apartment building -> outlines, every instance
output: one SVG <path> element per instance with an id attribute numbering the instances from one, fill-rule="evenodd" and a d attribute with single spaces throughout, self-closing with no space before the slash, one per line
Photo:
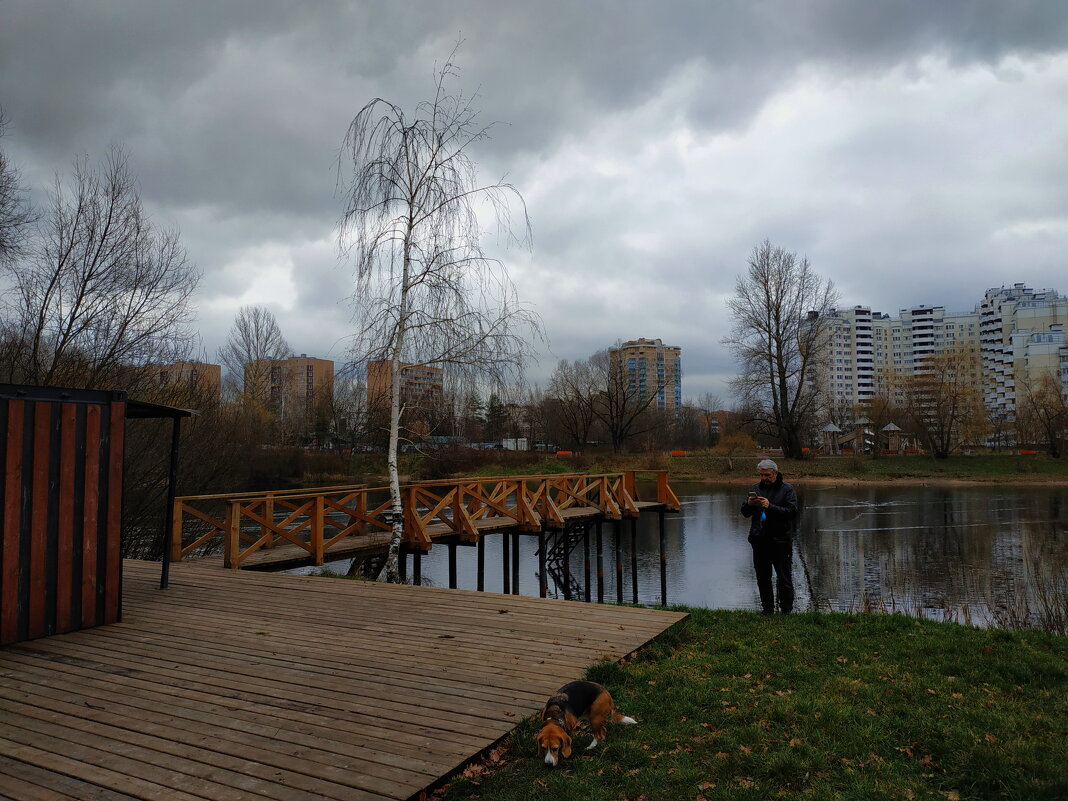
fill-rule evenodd
<path id="1" fill-rule="evenodd" d="M 1062 389 L 1068 395 L 1068 347 L 1065 342 L 1065 325 L 1068 321 L 1068 300 L 1049 289 L 1036 292 L 1019 283 L 1010 288 L 990 289 L 971 312 L 947 312 L 943 306 L 922 305 L 900 310 L 896 318 L 864 306 L 831 310 L 826 319 L 827 362 L 814 378 L 833 416 L 846 417 L 852 408 L 890 390 L 893 377 L 915 375 L 921 368 L 926 356 L 948 352 L 956 353 L 975 385 L 981 388 L 986 407 L 1012 418 L 1015 413 L 1016 382 L 1049 371 L 1060 376 Z"/>
<path id="2" fill-rule="evenodd" d="M 681 380 L 681 347 L 665 345 L 660 338 L 654 340 L 640 339 L 625 342 L 617 347 L 610 348 L 609 353 L 613 364 L 625 371 L 629 391 L 637 393 L 642 399 L 648 399 L 650 395 L 655 395 L 655 400 L 650 405 L 661 411 L 675 413 L 682 407 Z"/>
<path id="3" fill-rule="evenodd" d="M 443 372 L 440 367 L 402 363 L 401 368 L 400 389 L 402 399 L 410 406 L 427 409 L 434 408 L 442 402 L 444 389 Z M 389 402 L 391 383 L 391 362 L 387 360 L 368 361 L 367 370 L 367 398 L 369 409 L 382 408 Z"/>
<path id="4" fill-rule="evenodd" d="M 1044 371 L 1060 376 L 1062 391 L 1068 395 L 1068 379 L 1063 369 L 1068 359 L 1064 328 L 1068 321 L 1068 299 L 1053 290 L 1033 290 L 1018 282 L 1010 288 L 989 289 L 980 303 L 984 403 L 990 411 L 1010 419 L 1015 416 L 1017 392 L 1022 382 L 1036 380 Z"/>
<path id="5" fill-rule="evenodd" d="M 217 364 L 183 361 L 162 365 L 149 365 L 145 368 L 149 373 L 150 379 L 160 388 L 175 388 L 201 391 L 206 395 L 219 396 L 221 385 L 221 366 Z"/>
<path id="6" fill-rule="evenodd" d="M 307 411 L 316 401 L 330 397 L 333 391 L 334 361 L 301 355 L 282 360 L 256 361 L 244 365 L 244 389 L 245 393 L 260 400 L 277 413 L 288 412 L 295 409 Z"/>

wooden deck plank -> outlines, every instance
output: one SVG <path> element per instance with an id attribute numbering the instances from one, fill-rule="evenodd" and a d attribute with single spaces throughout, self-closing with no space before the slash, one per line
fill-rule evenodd
<path id="1" fill-rule="evenodd" d="M 539 707 L 552 691 L 601 659 L 619 659 L 685 616 L 673 613 L 492 594 L 219 569 L 206 562 L 173 564 L 169 590 L 157 590 L 159 564 L 125 562 L 123 623 L 0 648 L 0 797 L 222 801 L 226 799 L 408 799 L 482 750 Z"/>

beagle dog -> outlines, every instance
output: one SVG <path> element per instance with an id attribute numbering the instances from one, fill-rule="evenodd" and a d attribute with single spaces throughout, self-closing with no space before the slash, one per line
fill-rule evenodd
<path id="1" fill-rule="evenodd" d="M 543 725 L 536 737 L 538 757 L 551 767 L 556 767 L 560 758 L 569 758 L 572 754 L 572 733 L 578 725 L 580 717 L 586 716 L 590 720 L 593 739 L 586 749 L 592 749 L 605 739 L 606 733 L 605 725 L 609 718 L 615 723 L 636 724 L 636 720 L 619 713 L 609 692 L 601 685 L 588 681 L 575 681 L 562 686 L 547 702 L 542 713 Z"/>

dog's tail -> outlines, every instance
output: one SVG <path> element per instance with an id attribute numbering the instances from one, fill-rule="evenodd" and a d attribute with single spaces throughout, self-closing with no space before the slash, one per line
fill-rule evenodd
<path id="1" fill-rule="evenodd" d="M 612 714 L 612 719 L 614 723 L 621 724 L 629 724 L 627 725 L 637 724 L 637 721 L 631 717 L 622 715 L 613 703 Z"/>

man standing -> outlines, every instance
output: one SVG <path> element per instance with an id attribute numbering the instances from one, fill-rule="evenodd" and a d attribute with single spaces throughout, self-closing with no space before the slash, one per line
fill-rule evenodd
<path id="1" fill-rule="evenodd" d="M 772 583 L 772 571 L 775 571 L 779 607 L 782 613 L 792 612 L 794 597 L 792 574 L 792 538 L 797 512 L 797 500 L 793 486 L 785 482 L 774 461 L 765 458 L 756 465 L 761 480 L 752 487 L 741 509 L 742 515 L 751 519 L 748 541 L 751 542 L 758 589 L 764 614 L 772 614 L 776 606 Z"/>

